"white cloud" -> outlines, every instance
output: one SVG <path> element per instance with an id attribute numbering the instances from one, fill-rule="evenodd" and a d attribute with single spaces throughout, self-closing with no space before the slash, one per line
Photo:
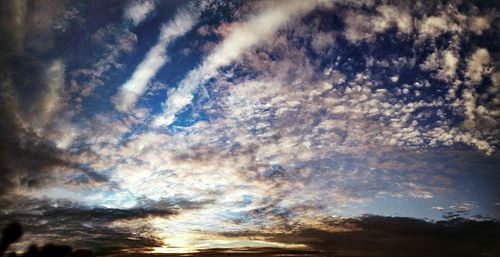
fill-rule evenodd
<path id="1" fill-rule="evenodd" d="M 432 208 L 440 212 L 444 212 L 445 210 L 445 208 L 439 206 L 436 206 L 432 207 Z"/>
<path id="2" fill-rule="evenodd" d="M 472 55 L 468 60 L 467 64 L 467 68 L 465 76 L 470 79 L 470 83 L 474 84 L 481 83 L 483 75 L 488 74 L 490 71 L 489 65 L 490 61 L 490 56 L 488 51 L 484 48 L 478 48 Z"/>
<path id="3" fill-rule="evenodd" d="M 445 32 L 449 29 L 450 26 L 448 20 L 446 16 L 431 16 L 425 18 L 420 22 L 419 31 L 420 35 L 424 37 L 430 37 L 432 38 L 437 36 Z"/>
<path id="4" fill-rule="evenodd" d="M 130 20 L 136 25 L 140 24 L 141 22 L 145 20 L 148 15 L 153 11 L 156 5 L 156 0 L 136 0 L 129 2 L 129 3 L 125 8 L 124 12 L 124 16 L 125 18 Z"/>
<path id="5" fill-rule="evenodd" d="M 485 31 L 487 30 L 492 26 L 490 25 L 491 21 L 490 17 L 484 16 L 477 16 L 471 18 L 469 24 L 469 29 L 475 33 L 479 35 L 480 35 Z"/>
<path id="6" fill-rule="evenodd" d="M 37 114 L 33 115 L 34 119 L 32 124 L 35 132 L 40 135 L 44 132 L 46 126 L 52 119 L 54 114 L 59 110 L 62 105 L 62 95 L 64 88 L 64 77 L 65 67 L 62 60 L 54 60 L 46 70 L 44 85 L 45 83 L 45 89 L 39 99 L 37 105 L 36 110 Z"/>
<path id="7" fill-rule="evenodd" d="M 449 78 L 451 78 L 455 77 L 456 73 L 457 66 L 459 61 L 458 57 L 451 51 L 447 50 L 448 51 L 445 51 L 443 55 L 444 59 L 444 66 L 443 75 Z"/>
<path id="8" fill-rule="evenodd" d="M 458 205 L 453 205 L 449 207 L 451 209 L 457 212 L 462 212 L 466 213 L 471 211 L 476 208 L 477 208 L 477 205 L 474 203 L 469 202 L 465 202 Z"/>
<path id="9" fill-rule="evenodd" d="M 316 53 L 320 54 L 328 47 L 330 47 L 335 44 L 335 37 L 334 33 L 330 32 L 320 32 L 313 36 L 312 43 L 311 43 L 313 48 Z"/>
<path id="10" fill-rule="evenodd" d="M 409 13 L 406 9 L 399 7 L 387 5 L 382 5 L 377 8 L 377 14 L 370 14 L 365 12 L 353 11 L 349 11 L 344 14 L 344 22 L 346 26 L 344 33 L 345 38 L 350 42 L 354 43 L 361 41 L 373 42 L 378 33 L 382 33 L 394 26 L 396 26 L 400 34 L 407 35 L 413 31 L 413 22 Z"/>
<path id="11" fill-rule="evenodd" d="M 365 40 L 369 42 L 373 42 L 375 38 L 375 32 L 372 26 L 372 22 L 369 15 L 365 13 L 359 13 L 352 11 L 346 13 L 344 17 L 344 23 L 346 24 L 346 28 L 344 32 L 344 37 L 349 41 L 354 43 L 360 41 Z"/>
<path id="12" fill-rule="evenodd" d="M 456 53 L 452 50 L 448 49 L 443 51 L 436 50 L 427 57 L 424 63 L 420 64 L 420 68 L 423 70 L 435 72 L 436 78 L 446 81 L 450 81 L 456 78 L 456 73 L 458 66 L 459 62 L 459 58 Z"/>
<path id="13" fill-rule="evenodd" d="M 435 52 L 434 52 L 427 56 L 425 61 L 423 62 L 425 63 L 420 64 L 420 68 L 427 71 L 434 70 L 439 68 L 441 64 L 438 58 L 438 54 Z"/>
<path id="14" fill-rule="evenodd" d="M 421 40 L 430 39 L 434 39 L 445 33 L 450 32 L 454 34 L 460 34 L 464 31 L 467 26 L 465 22 L 467 17 L 462 13 L 458 10 L 456 6 L 451 4 L 449 5 L 440 5 L 436 6 L 439 14 L 430 16 L 425 15 L 416 23 L 416 27 L 418 31 L 419 35 L 420 42 L 424 42 Z"/>
<path id="15" fill-rule="evenodd" d="M 413 28 L 413 23 L 412 18 L 408 12 L 408 11 L 401 8 L 398 8 L 394 6 L 386 5 L 382 5 L 378 7 L 377 6 L 377 10 L 381 15 L 374 21 L 379 23 L 380 29 L 384 30 L 391 25 L 395 23 L 400 33 L 408 34 L 412 32 Z"/>
<path id="16" fill-rule="evenodd" d="M 175 16 L 173 20 L 162 26 L 158 42 L 154 47 L 150 49 L 145 58 L 138 66 L 132 75 L 132 77 L 124 84 L 122 86 L 119 91 L 112 99 L 113 102 L 117 110 L 125 112 L 134 106 L 138 98 L 146 91 L 148 82 L 155 76 L 158 71 L 168 60 L 167 49 L 168 44 L 191 29 L 194 25 L 198 17 L 198 12 L 190 10 L 182 10 Z"/>
<path id="17" fill-rule="evenodd" d="M 189 73 L 179 84 L 178 88 L 171 93 L 165 104 L 164 113 L 154 121 L 155 126 L 170 125 L 175 119 L 175 115 L 193 100 L 193 92 L 201 85 L 216 74 L 218 69 L 229 64 L 238 58 L 247 50 L 272 36 L 278 29 L 291 19 L 302 14 L 306 13 L 315 8 L 319 1 L 287 1 L 285 2 L 278 2 L 274 5 L 267 6 L 267 8 L 256 15 L 252 16 L 245 22 L 233 24 L 229 33 L 203 61 L 199 67 Z"/>

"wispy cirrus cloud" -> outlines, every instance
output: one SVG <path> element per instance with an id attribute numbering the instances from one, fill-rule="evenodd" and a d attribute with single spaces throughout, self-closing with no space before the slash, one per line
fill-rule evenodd
<path id="1" fill-rule="evenodd" d="M 173 20 L 163 25 L 160 31 L 160 35 L 157 44 L 149 50 L 144 59 L 138 66 L 129 80 L 122 85 L 117 95 L 114 96 L 112 100 L 117 110 L 124 112 L 132 108 L 139 97 L 146 91 L 147 85 L 149 82 L 163 66 L 168 60 L 167 51 L 167 46 L 178 37 L 183 35 L 193 27 L 197 20 L 200 11 L 193 8 L 189 8 L 180 10 Z"/>
<path id="2" fill-rule="evenodd" d="M 164 113 L 157 117 L 153 124 L 156 126 L 167 126 L 171 124 L 175 121 L 175 115 L 192 101 L 194 91 L 208 80 L 216 75 L 218 69 L 231 63 L 240 57 L 244 52 L 270 37 L 282 26 L 292 19 L 304 14 L 314 9 L 321 1 L 304 2 L 298 1 L 289 1 L 285 2 L 272 3 L 259 13 L 249 17 L 246 21 L 234 24 L 227 35 L 202 62 L 197 68 L 189 72 L 187 76 L 181 81 L 176 89 L 169 95 L 164 108 Z"/>
<path id="3" fill-rule="evenodd" d="M 98 49 L 102 49 L 99 53 L 97 58 L 92 63 L 91 67 L 84 67 L 71 71 L 71 73 L 75 87 L 72 89 L 74 94 L 81 98 L 92 96 L 97 88 L 104 85 L 108 77 L 108 73 L 114 69 L 120 68 L 124 65 L 119 62 L 119 58 L 126 54 L 132 53 L 135 49 L 138 39 L 137 35 L 130 31 L 128 27 L 117 24 L 109 24 L 98 29 L 92 34 L 91 43 Z"/>

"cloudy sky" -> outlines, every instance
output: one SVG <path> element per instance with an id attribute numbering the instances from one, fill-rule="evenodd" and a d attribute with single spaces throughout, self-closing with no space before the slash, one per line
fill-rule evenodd
<path id="1" fill-rule="evenodd" d="M 438 220 L 455 215 L 476 219 L 500 218 L 500 92 L 499 50 L 500 15 L 496 1 L 364 1 L 334 0 L 240 1 L 152 1 L 50 1 L 6 0 L 0 8 L 0 222 L 17 219 L 27 226 L 25 239 L 16 246 L 19 250 L 34 242 L 58 241 L 88 247 L 100 252 L 188 252 L 213 248 L 265 247 L 287 249 L 316 249 L 322 245 L 314 240 L 342 232 L 360 231 L 372 221 L 369 217 L 406 217 L 421 220 Z"/>

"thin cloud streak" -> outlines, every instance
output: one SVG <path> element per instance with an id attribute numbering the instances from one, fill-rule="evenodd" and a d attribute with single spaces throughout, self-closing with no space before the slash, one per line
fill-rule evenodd
<path id="1" fill-rule="evenodd" d="M 144 60 L 140 63 L 130 79 L 124 84 L 122 86 L 119 91 L 112 99 L 116 109 L 122 112 L 125 112 L 129 110 L 134 106 L 138 99 L 146 90 L 148 82 L 154 77 L 159 70 L 168 60 L 167 51 L 167 47 L 172 41 L 188 32 L 196 23 L 200 12 L 185 9 L 180 11 L 173 20 L 163 26 L 161 30 L 158 42 L 147 54 Z"/>
<path id="2" fill-rule="evenodd" d="M 247 50 L 272 36 L 277 30 L 291 19 L 309 12 L 322 2 L 319 1 L 289 1 L 269 6 L 261 12 L 240 25 L 234 27 L 227 37 L 221 42 L 203 62 L 200 66 L 189 73 L 179 84 L 177 89 L 173 91 L 165 103 L 164 113 L 155 119 L 153 126 L 167 126 L 171 124 L 175 121 L 175 115 L 185 107 L 190 104 L 193 99 L 193 94 L 198 87 L 216 75 L 218 69 L 230 64 L 237 59 Z"/>

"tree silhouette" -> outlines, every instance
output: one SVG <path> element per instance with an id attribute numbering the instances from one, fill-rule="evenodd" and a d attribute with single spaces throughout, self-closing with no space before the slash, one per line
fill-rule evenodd
<path id="1" fill-rule="evenodd" d="M 19 257 L 95 257 L 95 255 L 92 251 L 80 249 L 73 251 L 71 246 L 65 245 L 58 245 L 49 243 L 40 248 L 34 244 L 29 247 L 27 251 Z M 7 250 L 10 245 L 20 239 L 23 233 L 22 226 L 18 222 L 14 222 L 9 224 L 4 228 L 1 242 L 0 243 L 0 257 L 4 256 L 4 254 Z M 7 255 L 9 257 L 17 257 L 17 253 L 12 252 Z"/>
<path id="2" fill-rule="evenodd" d="M 18 222 L 14 222 L 9 224 L 4 228 L 3 233 L 2 239 L 0 243 L 0 254 L 4 255 L 3 254 L 7 249 L 9 245 L 20 239 L 23 233 L 21 224 L 17 223 Z"/>

